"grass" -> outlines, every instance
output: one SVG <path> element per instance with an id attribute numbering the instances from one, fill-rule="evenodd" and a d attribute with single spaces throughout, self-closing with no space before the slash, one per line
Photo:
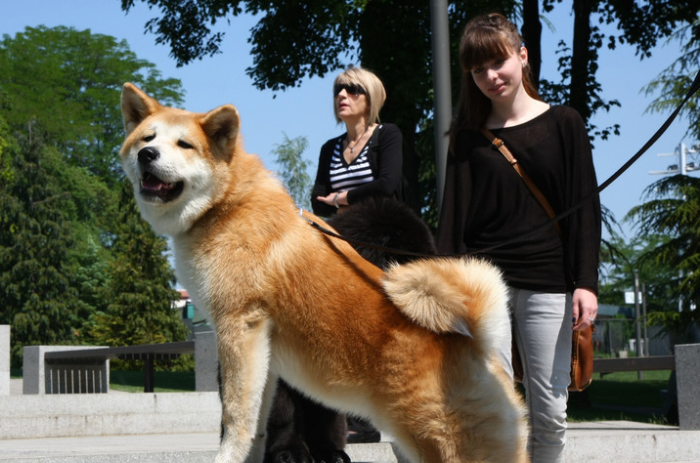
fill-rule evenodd
<path id="1" fill-rule="evenodd" d="M 622 420 L 659 424 L 673 424 L 664 415 L 664 398 L 661 391 L 668 389 L 671 371 L 644 371 L 642 380 L 638 379 L 637 372 L 619 372 L 602 375 L 598 373 L 594 374 L 593 383 L 583 392 L 570 394 L 568 413 L 570 422 Z"/>
<path id="2" fill-rule="evenodd" d="M 165 371 L 156 371 L 154 374 L 154 392 L 191 392 L 195 391 L 195 375 L 194 371 L 179 372 Z M 144 371 L 113 370 L 113 368 L 110 372 L 110 390 L 134 393 L 143 393 L 144 381 Z M 11 368 L 10 375 L 11 379 L 20 379 L 24 376 L 21 368 Z"/>
<path id="3" fill-rule="evenodd" d="M 154 374 L 154 392 L 191 392 L 195 390 L 195 375 L 193 371 L 184 372 L 156 371 Z M 110 389 L 117 391 L 139 393 L 143 393 L 144 375 L 143 371 L 112 370 L 110 373 Z"/>

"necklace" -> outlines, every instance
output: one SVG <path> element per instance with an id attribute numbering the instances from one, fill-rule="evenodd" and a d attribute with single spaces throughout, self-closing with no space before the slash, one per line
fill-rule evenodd
<path id="1" fill-rule="evenodd" d="M 361 140 L 371 127 L 371 124 L 367 126 L 367 128 L 365 130 L 357 140 L 353 140 L 351 145 L 349 142 L 348 145 L 349 150 L 350 148 L 350 153 L 353 154 L 354 154 L 354 148 L 357 143 Z"/>

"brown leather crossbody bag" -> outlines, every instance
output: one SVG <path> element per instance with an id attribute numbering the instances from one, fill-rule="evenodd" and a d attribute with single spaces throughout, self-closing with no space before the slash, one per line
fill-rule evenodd
<path id="1" fill-rule="evenodd" d="M 572 332 L 571 382 L 568 388 L 571 391 L 582 391 L 591 384 L 593 372 L 593 349 L 592 336 L 595 329 L 594 324 L 583 330 Z M 503 142 L 490 131 L 484 127 L 481 131 L 486 137 L 507 160 L 515 170 L 538 202 L 552 220 L 556 215 L 548 200 L 519 164 L 517 160 Z M 523 376 L 523 367 L 517 344 L 513 335 L 512 350 L 512 365 L 516 381 L 522 382 Z M 558 222 L 554 222 L 560 237 L 562 237 L 561 229 Z"/>

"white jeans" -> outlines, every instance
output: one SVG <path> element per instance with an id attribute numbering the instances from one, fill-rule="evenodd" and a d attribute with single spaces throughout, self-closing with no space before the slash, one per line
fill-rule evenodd
<path id="1" fill-rule="evenodd" d="M 572 327 L 572 303 L 570 294 L 551 294 L 511 288 L 510 307 L 514 334 L 522 360 L 524 372 L 524 385 L 531 429 L 529 450 L 533 463 L 558 463 L 562 461 L 562 455 L 565 443 L 566 419 L 566 412 L 570 374 Z M 508 336 L 508 343 L 501 346 L 500 354 L 512 376 L 511 357 L 511 340 Z"/>

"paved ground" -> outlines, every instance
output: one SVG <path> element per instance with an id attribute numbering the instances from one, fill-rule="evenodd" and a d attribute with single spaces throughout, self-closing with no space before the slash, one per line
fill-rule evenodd
<path id="1" fill-rule="evenodd" d="M 189 434 L 163 434 L 124 436 L 106 436 L 3 440 L 0 433 L 0 462 L 34 463 L 209 463 L 214 461 L 219 438 L 217 433 L 193 433 Z M 621 421 L 572 423 L 567 434 L 568 440 L 565 459 L 565 463 L 700 463 L 700 431 L 681 431 L 676 427 Z M 348 452 L 355 462 L 387 463 L 402 463 L 395 457 L 390 443 L 349 445 Z M 11 380 L 11 394 L 22 394 L 21 380 Z"/>
<path id="2" fill-rule="evenodd" d="M 127 436 L 97 436 L 91 437 L 0 440 L 0 461 L 23 463 L 37 462 L 46 463 L 155 463 L 167 462 L 188 463 L 213 462 L 218 444 L 218 435 L 214 433 L 166 434 Z M 569 463 L 638 463 L 655 462 L 700 463 L 700 450 L 696 450 L 700 441 L 700 432 L 680 431 L 676 428 L 620 421 L 571 424 L 565 461 Z M 354 461 L 383 463 L 396 462 L 390 443 L 350 445 L 348 450 Z"/>

